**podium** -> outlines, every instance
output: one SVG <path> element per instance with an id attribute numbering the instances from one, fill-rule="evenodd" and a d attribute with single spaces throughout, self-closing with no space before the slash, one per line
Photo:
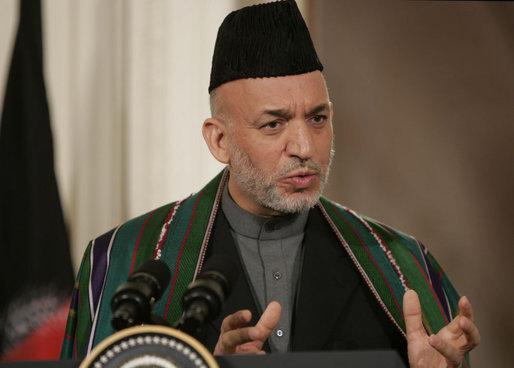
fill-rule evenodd
<path id="1" fill-rule="evenodd" d="M 379 351 L 372 350 L 368 351 L 342 351 L 320 352 L 302 352 L 278 354 L 239 356 L 217 356 L 215 358 L 220 368 L 260 368 L 264 367 L 269 368 L 295 368 L 318 367 L 328 368 L 332 367 L 351 368 L 406 368 L 400 357 L 395 351 L 387 350 Z M 0 368 L 78 368 L 81 362 L 77 360 L 65 360 L 61 361 L 46 361 L 10 362 L 0 362 Z"/>
<path id="2" fill-rule="evenodd" d="M 368 351 L 341 351 L 319 352 L 302 352 L 253 356 L 219 356 L 215 358 L 221 368 L 260 368 L 264 367 L 291 368 L 302 368 L 313 367 L 328 368 L 332 367 L 351 368 L 406 368 L 402 360 L 396 351 L 388 350 L 379 351 L 372 350 Z"/>
<path id="3" fill-rule="evenodd" d="M 371 368 L 406 368 L 397 352 L 390 350 L 331 351 L 323 352 L 299 352 L 270 354 L 264 355 L 214 356 L 197 340 L 181 331 L 168 327 L 152 325 L 130 327 L 119 331 L 99 343 L 83 361 L 76 360 L 50 361 L 8 362 L 0 363 L 0 368 L 77 368 L 141 368 L 146 367 L 169 368 L 274 368 L 332 367 Z"/>

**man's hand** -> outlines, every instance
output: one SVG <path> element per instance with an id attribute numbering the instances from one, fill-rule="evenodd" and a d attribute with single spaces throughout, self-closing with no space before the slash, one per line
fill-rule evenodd
<path id="1" fill-rule="evenodd" d="M 273 301 L 268 306 L 255 326 L 251 327 L 244 327 L 251 319 L 251 312 L 248 310 L 241 310 L 226 317 L 222 323 L 220 335 L 214 351 L 214 355 L 235 354 L 264 354 L 262 347 L 264 343 L 272 331 L 277 325 L 279 321 L 281 312 L 281 305 L 277 302 Z"/>
<path id="2" fill-rule="evenodd" d="M 465 354 L 470 351 L 480 343 L 480 336 L 478 330 L 473 321 L 473 315 L 471 305 L 469 301 L 466 297 L 461 297 L 459 304 L 460 313 L 446 326 L 435 335 L 427 336 L 427 335 L 422 323 L 421 310 L 419 299 L 415 291 L 410 290 L 405 293 L 403 301 L 408 347 L 408 357 L 411 368 L 457 368 L 461 366 Z"/>

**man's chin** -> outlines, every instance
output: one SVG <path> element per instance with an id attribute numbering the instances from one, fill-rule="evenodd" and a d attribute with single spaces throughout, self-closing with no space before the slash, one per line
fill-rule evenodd
<path id="1" fill-rule="evenodd" d="M 314 207 L 317 202 L 319 198 L 319 193 L 299 192 L 294 192 L 287 195 L 281 195 L 281 199 L 279 200 L 272 201 L 272 203 L 268 203 L 267 207 L 273 210 L 283 214 L 289 214 L 305 212 L 309 210 Z"/>
<path id="2" fill-rule="evenodd" d="M 304 189 L 290 188 L 286 188 L 289 190 L 282 190 L 280 194 L 284 199 L 292 201 L 302 201 L 307 200 L 305 201 L 311 200 L 316 201 L 319 197 L 319 186 L 313 186 Z"/>

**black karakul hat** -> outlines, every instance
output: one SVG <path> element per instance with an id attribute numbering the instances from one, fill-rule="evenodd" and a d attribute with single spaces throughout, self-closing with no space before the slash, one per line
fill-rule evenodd
<path id="1" fill-rule="evenodd" d="M 317 55 L 305 22 L 294 0 L 287 0 L 249 6 L 230 13 L 224 20 L 218 31 L 212 63 L 209 92 L 221 85 L 232 80 L 251 78 L 284 76 L 302 74 L 317 70 L 323 71 L 323 67 Z"/>

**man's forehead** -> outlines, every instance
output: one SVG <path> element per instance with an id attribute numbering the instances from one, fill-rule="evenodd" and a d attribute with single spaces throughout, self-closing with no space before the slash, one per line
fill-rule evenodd
<path id="1" fill-rule="evenodd" d="M 313 72 L 297 75 L 276 77 L 256 78 L 241 79 L 225 83 L 224 85 L 220 86 L 216 92 L 223 102 L 229 105 L 251 105 L 259 109 L 272 109 L 285 108 L 284 104 L 299 103 L 313 104 L 318 105 L 323 102 L 328 102 L 328 93 L 324 79 L 322 75 L 318 70 Z M 267 105 L 265 106 L 256 106 L 258 105 Z"/>

